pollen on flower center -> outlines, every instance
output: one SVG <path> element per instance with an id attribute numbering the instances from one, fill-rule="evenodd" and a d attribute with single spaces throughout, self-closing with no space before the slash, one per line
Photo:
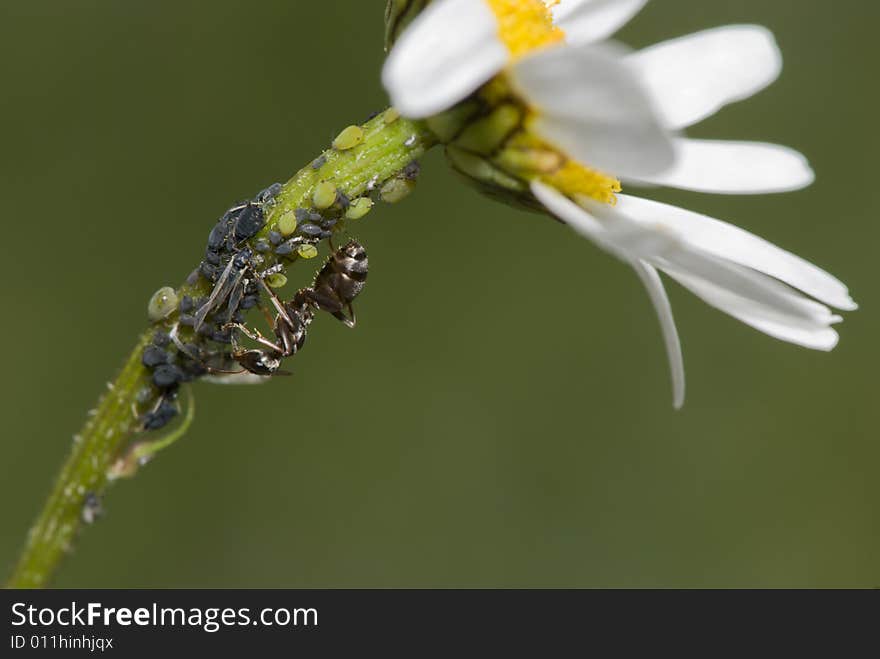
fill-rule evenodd
<path id="1" fill-rule="evenodd" d="M 498 160 L 505 165 L 517 175 L 530 180 L 537 179 L 570 197 L 585 196 L 605 204 L 615 205 L 617 201 L 616 194 L 621 192 L 622 188 L 619 180 L 570 158 L 557 149 L 545 142 L 533 132 L 525 130 L 510 138 L 503 153 L 499 154 Z"/>
<path id="2" fill-rule="evenodd" d="M 540 177 L 543 182 L 572 197 L 582 195 L 613 206 L 617 203 L 616 193 L 621 192 L 622 188 L 619 180 L 568 159 L 560 168 L 551 174 L 545 175 Z"/>
<path id="3" fill-rule="evenodd" d="M 497 18 L 499 26 L 499 36 L 510 52 L 513 58 L 518 58 L 534 50 L 561 42 L 565 37 L 564 31 L 553 24 L 552 16 L 549 6 L 557 4 L 558 0 L 552 0 L 548 4 L 542 0 L 485 0 Z"/>

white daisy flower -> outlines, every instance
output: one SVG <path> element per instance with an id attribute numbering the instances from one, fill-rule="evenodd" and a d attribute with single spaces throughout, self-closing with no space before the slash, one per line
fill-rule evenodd
<path id="1" fill-rule="evenodd" d="M 726 105 L 750 97 L 772 83 L 781 73 L 781 55 L 771 34 L 761 26 L 733 25 L 693 34 L 632 53 L 604 42 L 646 4 L 647 0 L 435 0 L 402 32 L 383 69 L 383 81 L 395 105 L 406 117 L 425 118 L 447 145 L 452 164 L 478 181 L 484 189 L 503 188 L 538 204 L 610 253 L 632 266 L 646 287 L 659 316 L 671 365 L 676 408 L 684 403 L 685 383 L 680 344 L 668 299 L 658 272 L 662 271 L 714 307 L 773 337 L 812 349 L 832 350 L 839 338 L 832 326 L 842 319 L 828 308 L 857 309 L 844 284 L 819 268 L 735 226 L 671 206 L 621 194 L 622 184 L 661 186 L 721 194 L 760 194 L 797 190 L 812 184 L 814 175 L 804 156 L 786 147 L 766 143 L 687 139 L 678 132 L 716 113 Z"/>

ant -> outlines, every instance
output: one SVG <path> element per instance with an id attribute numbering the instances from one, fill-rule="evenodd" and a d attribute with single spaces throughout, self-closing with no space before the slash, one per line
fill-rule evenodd
<path id="1" fill-rule="evenodd" d="M 230 323 L 224 327 L 236 329 L 262 347 L 255 349 L 244 349 L 239 346 L 233 335 L 233 359 L 246 371 L 256 375 L 267 376 L 287 374 L 279 369 L 283 359 L 296 354 L 304 346 L 309 326 L 314 318 L 314 309 L 327 311 L 346 325 L 353 328 L 357 322 L 352 303 L 364 288 L 368 270 L 368 260 L 365 248 L 352 239 L 344 246 L 334 251 L 316 276 L 312 286 L 298 291 L 290 302 L 283 302 L 251 266 L 252 271 L 266 292 L 277 314 L 274 321 L 267 317 L 273 327 L 275 341 L 270 340 L 241 323 Z"/>

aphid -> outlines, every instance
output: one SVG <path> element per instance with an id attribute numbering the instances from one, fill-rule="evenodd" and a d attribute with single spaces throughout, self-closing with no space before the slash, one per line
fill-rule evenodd
<path id="1" fill-rule="evenodd" d="M 242 243 L 254 237 L 265 226 L 265 207 L 273 202 L 284 187 L 276 182 L 259 193 L 254 200 L 238 204 L 227 210 L 210 232 L 206 247 L 205 258 L 200 267 L 201 275 L 215 284 L 206 302 L 199 305 L 194 317 L 194 328 L 199 332 L 208 315 L 220 307 L 228 299 L 229 303 L 225 315 L 219 319 L 221 324 L 230 321 L 238 310 L 238 306 L 247 292 L 247 282 L 242 278 L 254 253 L 248 247 L 241 248 Z M 255 247 L 256 252 L 268 252 L 271 248 L 262 238 Z M 269 241 L 274 245 L 281 243 L 281 235 L 276 231 L 270 231 Z M 185 312 L 190 310 L 180 309 Z"/>
<path id="2" fill-rule="evenodd" d="M 333 148 L 339 151 L 349 150 L 359 145 L 364 141 L 365 135 L 364 131 L 360 126 L 352 125 L 344 129 L 334 140 L 332 144 Z"/>
<path id="3" fill-rule="evenodd" d="M 251 294 L 243 297 L 239 307 L 240 310 L 248 310 L 258 306 L 259 302 L 259 294 Z"/>
<path id="4" fill-rule="evenodd" d="M 356 220 L 363 218 L 372 208 L 374 204 L 373 200 L 368 197 L 361 197 L 351 202 L 351 203 L 345 214 L 345 219 Z"/>
<path id="5" fill-rule="evenodd" d="M 185 375 L 181 369 L 176 365 L 164 363 L 159 365 L 154 369 L 152 379 L 155 386 L 160 389 L 169 389 L 176 386 L 185 379 Z"/>
<path id="6" fill-rule="evenodd" d="M 357 242 L 352 240 L 332 254 L 318 273 L 312 287 L 300 290 L 294 298 L 294 305 L 309 304 L 315 308 L 329 312 L 349 327 L 355 327 L 356 318 L 352 303 L 364 288 L 368 272 L 368 260 L 366 250 Z M 344 314 L 347 309 L 348 315 Z"/>
<path id="7" fill-rule="evenodd" d="M 87 492 L 84 498 L 81 513 L 82 521 L 86 524 L 93 524 L 103 513 L 103 508 L 101 498 L 94 492 Z"/>
<path id="8" fill-rule="evenodd" d="M 168 333 L 161 331 L 157 331 L 154 335 L 153 340 L 153 344 L 159 347 L 166 347 L 172 341 Z"/>
<path id="9" fill-rule="evenodd" d="M 382 185 L 379 194 L 381 200 L 386 203 L 393 204 L 401 201 L 411 194 L 415 187 L 415 180 L 403 177 L 396 177 L 389 180 Z"/>
<path id="10" fill-rule="evenodd" d="M 295 232 L 299 222 L 296 216 L 296 213 L 292 211 L 287 211 L 281 215 L 277 223 L 277 230 L 284 237 L 290 236 Z"/>
<path id="11" fill-rule="evenodd" d="M 188 381 L 206 375 L 234 373 L 228 369 L 232 357 L 224 350 L 214 351 L 208 350 L 194 343 L 183 343 L 177 335 L 178 327 L 174 326 L 170 334 L 170 339 L 178 349 L 180 368 L 182 375 L 182 381 Z M 233 343 L 233 333 L 230 329 L 220 330 L 206 327 L 209 331 L 205 334 L 217 342 L 228 344 Z"/>
<path id="12" fill-rule="evenodd" d="M 222 258 L 220 252 L 212 250 L 209 247 L 205 252 L 205 262 L 213 266 L 219 266 L 222 261 Z"/>
<path id="13" fill-rule="evenodd" d="M 233 233 L 234 237 L 237 242 L 241 242 L 250 238 L 256 235 L 265 223 L 264 213 L 261 205 L 248 203 L 239 213 L 235 221 Z"/>
<path id="14" fill-rule="evenodd" d="M 267 201 L 262 201 L 263 197 L 269 193 L 270 188 L 260 193 L 256 201 L 251 201 L 238 204 L 229 209 L 218 222 L 209 235 L 207 246 L 209 250 L 218 251 L 224 246 L 231 251 L 235 249 L 235 242 L 239 243 L 252 237 L 261 229 L 265 222 L 263 205 L 275 197 L 267 197 Z"/>
<path id="15" fill-rule="evenodd" d="M 202 272 L 200 267 L 196 267 L 187 277 L 186 282 L 191 287 L 196 285 Z"/>
<path id="16" fill-rule="evenodd" d="M 284 187 L 281 183 L 274 183 L 259 193 L 256 198 L 256 202 L 265 205 L 273 203 Z"/>
<path id="17" fill-rule="evenodd" d="M 168 353 L 163 349 L 154 345 L 150 345 L 145 348 L 142 355 L 142 362 L 145 367 L 152 369 L 164 364 L 168 364 L 169 358 Z"/>
<path id="18" fill-rule="evenodd" d="M 162 396 L 154 409 L 143 416 L 143 429 L 146 431 L 157 430 L 168 424 L 179 412 L 178 408 L 174 401 L 176 397 L 176 392 L 171 392 Z"/>
<path id="19" fill-rule="evenodd" d="M 337 196 L 337 189 L 335 185 L 332 181 L 322 181 L 315 186 L 312 197 L 312 202 L 317 209 L 322 210 L 328 209 L 336 202 Z"/>
<path id="20" fill-rule="evenodd" d="M 296 247 L 301 241 L 301 238 L 294 238 L 280 245 L 276 248 L 274 253 L 278 256 L 286 256 L 292 253 Z"/>
<path id="21" fill-rule="evenodd" d="M 200 265 L 198 271 L 203 277 L 209 281 L 215 281 L 219 273 L 218 267 L 210 264 L 204 261 Z"/>
<path id="22" fill-rule="evenodd" d="M 401 172 L 402 177 L 409 180 L 413 180 L 417 179 L 421 171 L 421 166 L 419 162 L 413 159 Z"/>
<path id="23" fill-rule="evenodd" d="M 307 223 L 299 226 L 298 232 L 306 236 L 314 238 L 320 236 L 322 232 L 322 228 L 315 224 Z"/>
<path id="24" fill-rule="evenodd" d="M 314 245 L 308 244 L 300 244 L 296 249 L 298 255 L 302 258 L 306 259 L 310 259 L 315 258 L 318 254 L 318 250 Z"/>
<path id="25" fill-rule="evenodd" d="M 148 304 L 148 317 L 153 322 L 157 322 L 169 316 L 177 308 L 178 302 L 177 292 L 172 287 L 163 287 L 156 291 L 151 298 Z"/>

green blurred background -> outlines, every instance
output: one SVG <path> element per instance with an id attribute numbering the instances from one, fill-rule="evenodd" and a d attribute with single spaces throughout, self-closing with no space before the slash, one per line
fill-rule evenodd
<path id="1" fill-rule="evenodd" d="M 846 317 L 840 347 L 831 355 L 812 353 L 762 336 L 671 286 L 691 388 L 685 411 L 674 413 L 657 322 L 643 289 L 628 269 L 548 219 L 512 210 L 484 199 L 456 180 L 438 152 L 428 155 L 417 195 L 396 207 L 379 207 L 357 229 L 370 254 L 371 272 L 355 332 L 322 317 L 295 363 L 296 377 L 253 389 L 197 386 L 198 420 L 188 436 L 132 480 L 111 489 L 105 517 L 85 534 L 55 583 L 71 587 L 602 586 L 880 586 L 878 347 L 878 230 L 876 33 L 880 5 L 859 0 L 746 0 L 735 3 L 671 0 L 654 2 L 620 36 L 635 47 L 728 22 L 759 22 L 774 30 L 786 56 L 786 73 L 772 89 L 701 124 L 691 135 L 778 141 L 808 153 L 819 175 L 816 186 L 798 194 L 739 199 L 657 191 L 652 196 L 738 223 L 824 266 L 847 282 L 863 309 Z M 10 567 L 83 418 L 145 325 L 145 303 L 156 287 L 179 283 L 198 261 L 208 230 L 227 206 L 308 163 L 342 127 L 385 105 L 380 84 L 383 1 L 3 0 L 0 15 L 3 235 L 4 347 L 0 565 Z M 308 280 L 310 267 L 292 271 L 293 288 Z"/>

